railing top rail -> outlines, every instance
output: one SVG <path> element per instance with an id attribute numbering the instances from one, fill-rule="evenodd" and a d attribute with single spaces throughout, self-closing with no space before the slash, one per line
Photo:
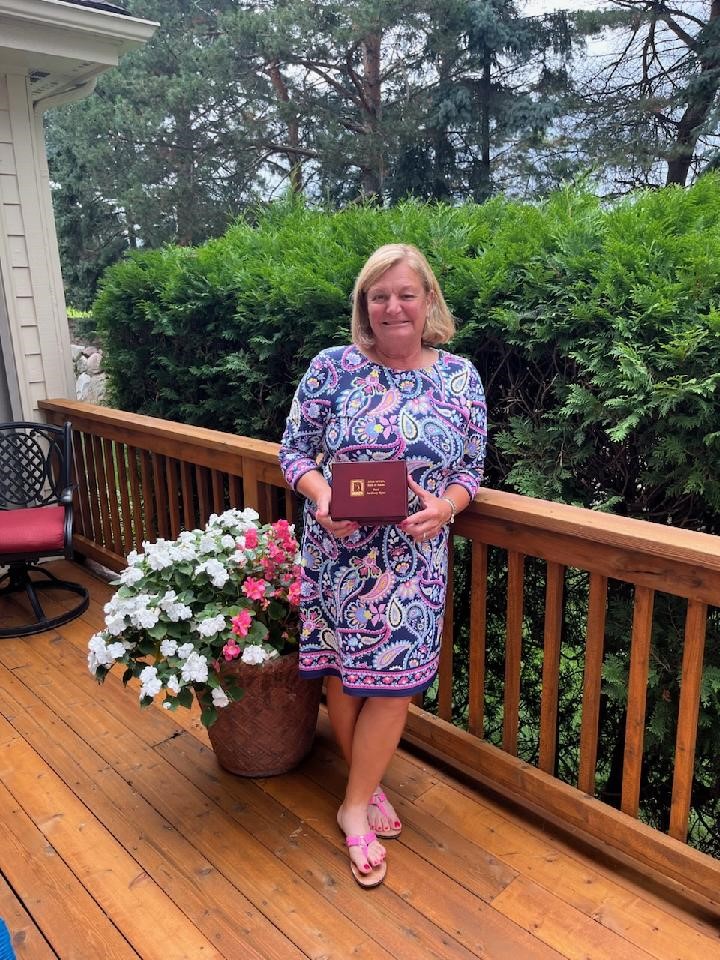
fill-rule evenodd
<path id="1" fill-rule="evenodd" d="M 185 448 L 194 447 L 251 457 L 256 460 L 277 465 L 278 444 L 216 430 L 118 410 L 80 401 L 61 399 L 41 400 L 38 405 L 41 410 L 47 413 L 61 414 L 71 419 L 75 428 L 81 430 L 90 422 L 94 425 L 111 427 L 127 432 L 127 443 L 149 449 L 153 448 L 152 438 L 161 438 L 168 441 L 181 441 Z"/>
<path id="2" fill-rule="evenodd" d="M 538 499 L 486 488 L 482 488 L 478 494 L 472 509 L 484 517 L 526 528 L 530 527 L 548 533 L 567 536 L 613 547 L 675 560 L 684 564 L 696 564 L 706 569 L 720 571 L 720 537 L 708 534 L 643 520 L 617 516 L 609 513 Z"/>
<path id="3" fill-rule="evenodd" d="M 604 545 L 618 550 L 649 555 L 720 572 L 720 537 L 679 528 L 495 490 L 483 488 L 467 513 L 494 520 L 510 529 L 517 526 L 519 534 L 528 529 Z M 183 450 L 211 450 L 220 455 L 249 458 L 269 465 L 268 481 L 277 470 L 277 481 L 282 482 L 277 457 L 279 444 L 185 424 L 65 399 L 40 400 L 39 406 L 45 413 L 66 416 L 72 420 L 76 429 L 102 434 L 102 427 L 111 428 L 115 436 L 120 430 L 126 443 L 153 450 L 153 440 L 177 444 L 177 457 L 182 460 Z M 463 536 L 465 514 L 458 519 L 457 532 Z"/>

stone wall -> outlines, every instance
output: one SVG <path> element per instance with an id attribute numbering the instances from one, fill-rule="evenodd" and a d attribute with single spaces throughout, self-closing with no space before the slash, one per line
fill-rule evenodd
<path id="1" fill-rule="evenodd" d="M 106 375 L 102 370 L 102 351 L 95 346 L 86 346 L 73 344 L 71 348 L 74 373 L 76 380 L 76 399 L 95 404 L 103 404 L 105 399 L 106 385 Z"/>

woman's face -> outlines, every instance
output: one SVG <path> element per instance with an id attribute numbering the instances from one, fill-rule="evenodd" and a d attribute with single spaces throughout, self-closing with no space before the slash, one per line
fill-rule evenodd
<path id="1" fill-rule="evenodd" d="M 422 336 L 431 302 L 431 296 L 425 291 L 421 278 L 406 262 L 400 262 L 387 270 L 368 288 L 366 298 L 369 321 L 375 340 L 376 347 L 388 356 L 407 354 L 420 348 Z"/>

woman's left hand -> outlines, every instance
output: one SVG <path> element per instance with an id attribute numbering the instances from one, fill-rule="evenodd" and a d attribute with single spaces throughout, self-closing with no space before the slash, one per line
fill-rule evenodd
<path id="1" fill-rule="evenodd" d="M 408 486 L 418 497 L 422 505 L 422 509 L 409 516 L 399 524 L 400 529 L 411 536 L 416 542 L 422 542 L 434 538 L 448 522 L 451 514 L 451 508 L 447 501 L 437 497 L 421 488 L 408 474 Z"/>

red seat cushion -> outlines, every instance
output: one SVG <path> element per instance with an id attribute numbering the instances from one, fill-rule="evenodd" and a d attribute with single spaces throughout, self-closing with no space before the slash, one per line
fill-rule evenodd
<path id="1" fill-rule="evenodd" d="M 64 526 L 65 508 L 61 506 L 52 507 L 30 508 L 0 511 L 0 558 L 15 554 L 25 554 L 36 553 L 41 554 L 64 553 Z"/>

